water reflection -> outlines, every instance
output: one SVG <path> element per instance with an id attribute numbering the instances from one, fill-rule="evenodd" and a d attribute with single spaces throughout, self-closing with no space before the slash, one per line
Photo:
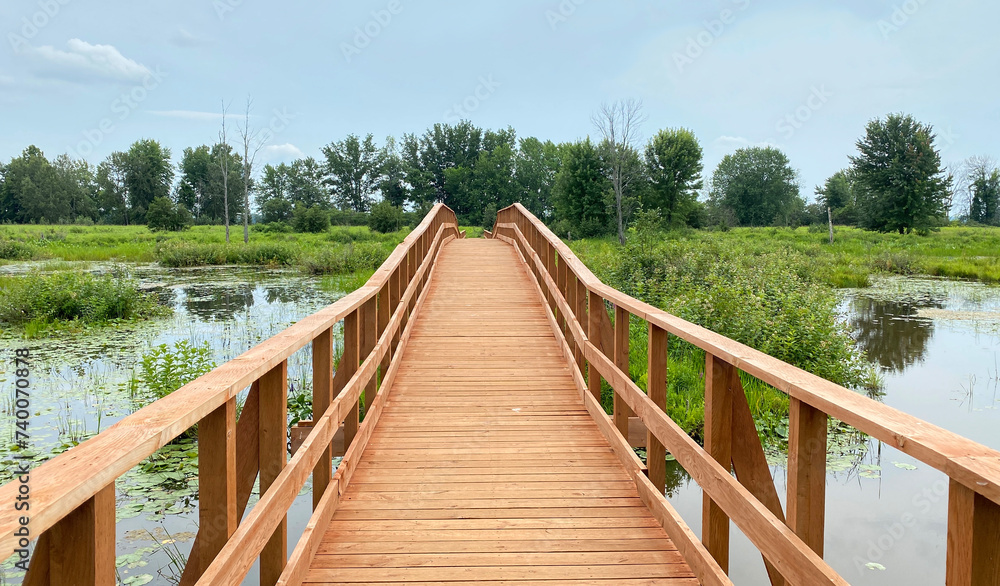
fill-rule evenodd
<path id="1" fill-rule="evenodd" d="M 254 306 L 254 293 L 257 288 L 254 284 L 234 283 L 224 287 L 208 285 L 191 285 L 182 288 L 183 298 L 183 308 L 190 314 L 203 320 L 227 321 L 233 319 L 236 314 Z"/>
<path id="2" fill-rule="evenodd" d="M 918 362 L 922 362 L 929 342 L 934 332 L 934 320 L 919 317 L 918 310 L 922 308 L 943 308 L 943 303 L 930 300 L 919 303 L 896 301 L 867 297 L 857 297 L 851 301 L 850 324 L 854 332 L 855 339 L 871 360 L 875 361 L 890 372 L 897 373 Z"/>

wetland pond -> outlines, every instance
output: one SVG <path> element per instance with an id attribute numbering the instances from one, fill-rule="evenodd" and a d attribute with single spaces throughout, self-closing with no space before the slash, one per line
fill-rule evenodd
<path id="1" fill-rule="evenodd" d="M 52 338 L 25 341 L 7 334 L 0 338 L 0 401 L 0 459 L 4 460 L 2 482 L 7 482 L 14 463 L 12 348 L 28 347 L 32 355 L 31 455 L 39 462 L 88 438 L 151 401 L 131 384 L 143 357 L 158 345 L 184 341 L 209 348 L 211 360 L 220 365 L 346 294 L 334 280 L 326 282 L 297 272 L 227 267 L 172 270 L 140 264 L 131 268 L 134 277 L 174 309 L 173 316 L 91 333 L 59 334 Z M 1000 354 L 1000 288 L 962 282 L 896 277 L 877 280 L 871 288 L 845 291 L 841 311 L 863 349 L 884 369 L 884 403 L 1000 450 L 1000 407 L 998 363 Z M 826 560 L 853 585 L 944 583 L 947 477 L 918 461 L 844 429 L 832 429 L 827 483 Z M 192 440 L 173 443 L 117 482 L 117 561 L 120 584 L 174 585 L 180 571 L 177 558 L 187 555 L 197 529 L 197 450 Z M 696 533 L 700 534 L 702 494 L 675 462 L 670 464 L 667 495 Z M 736 584 L 769 584 L 757 550 L 733 527 L 731 573 Z M 289 552 L 312 511 L 308 483 L 289 512 Z M 291 392 L 308 392 L 302 385 L 312 369 L 308 346 L 288 360 Z M 786 476 L 783 454 L 777 449 L 771 456 L 778 492 L 784 502 Z M 0 584 L 19 584 L 22 578 L 9 561 L 0 573 Z M 0 274 L 10 274 L 43 268 L 30 262 L 0 266 Z M 256 583 L 256 567 L 244 583 Z M 112 267 L 89 265 L 88 270 L 107 270 Z"/>
<path id="2" fill-rule="evenodd" d="M 31 353 L 31 385 L 30 454 L 37 463 L 82 441 L 154 400 L 130 382 L 138 373 L 143 356 L 157 346 L 185 341 L 196 347 L 207 346 L 210 359 L 220 365 L 343 296 L 345 292 L 326 288 L 322 280 L 296 271 L 227 267 L 169 270 L 153 265 L 131 266 L 132 276 L 174 310 L 170 317 L 103 329 L 98 333 L 59 334 L 51 338 L 25 341 L 7 334 L 0 338 L 0 403 L 3 407 L 0 429 L 1 482 L 6 483 L 14 469 L 13 348 L 28 348 Z M 180 573 L 179 556 L 187 556 L 197 529 L 197 447 L 192 439 L 172 443 L 117 481 L 117 573 L 121 585 L 175 585 Z M 289 358 L 290 392 L 312 392 L 302 386 L 312 369 L 309 345 Z M 288 514 L 290 541 L 302 531 L 312 511 L 309 482 Z M 20 584 L 23 575 L 8 561 L 0 572 L 0 584 Z M 46 268 L 33 262 L 0 266 L 0 274 L 15 274 Z M 86 265 L 86 270 L 107 271 L 111 266 Z M 256 583 L 256 567 L 249 573 L 246 584 Z M 258 498 L 252 494 L 248 510 Z"/>

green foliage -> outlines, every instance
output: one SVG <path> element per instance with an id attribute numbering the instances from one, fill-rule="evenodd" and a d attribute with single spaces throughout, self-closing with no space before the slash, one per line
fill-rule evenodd
<path id="1" fill-rule="evenodd" d="M 726 155 L 713 174 L 710 198 L 714 206 L 731 211 L 738 225 L 748 226 L 788 225 L 789 221 L 805 204 L 800 195 L 795 173 L 786 155 L 774 147 L 752 147 L 737 150 L 734 154 Z"/>
<path id="2" fill-rule="evenodd" d="M 969 216 L 970 221 L 985 225 L 1000 226 L 1000 170 L 993 169 L 992 173 L 988 173 L 984 170 L 980 170 L 972 179 L 970 188 L 971 198 Z"/>
<path id="3" fill-rule="evenodd" d="M 702 160 L 702 149 L 695 135 L 689 130 L 681 128 L 662 130 L 648 143 L 645 152 L 646 173 L 649 179 L 650 185 L 643 195 L 643 207 L 647 210 L 658 210 L 667 225 L 683 225 L 697 204 L 697 193 L 703 186 L 701 175 L 703 167 Z"/>
<path id="4" fill-rule="evenodd" d="M 137 380 L 156 398 L 163 398 L 193 380 L 215 368 L 210 345 L 206 342 L 198 347 L 183 339 L 175 343 L 173 347 L 164 344 L 154 347 L 144 355 L 140 364 L 140 374 Z"/>
<path id="5" fill-rule="evenodd" d="M 151 202 L 146 214 L 147 226 L 153 231 L 180 231 L 189 228 L 193 219 L 187 208 L 182 204 L 173 202 L 165 197 L 158 197 Z"/>
<path id="6" fill-rule="evenodd" d="M 856 143 L 859 153 L 851 159 L 858 189 L 856 193 L 859 220 L 863 228 L 884 232 L 908 233 L 913 230 L 924 233 L 941 224 L 947 216 L 951 178 L 944 176 L 939 152 L 935 148 L 932 126 L 920 124 L 910 115 L 890 114 L 886 120 L 876 119 L 867 124 L 866 135 Z"/>
<path id="7" fill-rule="evenodd" d="M 318 206 L 307 208 L 301 206 L 295 209 L 292 225 L 297 232 L 312 233 L 319 233 L 328 230 L 330 226 L 330 217 L 328 212 L 324 209 Z"/>
<path id="8" fill-rule="evenodd" d="M 381 233 L 388 233 L 397 231 L 402 227 L 404 222 L 402 209 L 393 205 L 388 201 L 384 200 L 373 206 L 370 215 L 368 225 L 373 231 Z"/>
<path id="9" fill-rule="evenodd" d="M 23 326 L 33 323 L 36 330 L 42 325 L 64 322 L 77 321 L 87 324 L 102 324 L 115 320 L 144 319 L 164 314 L 167 309 L 157 304 L 153 295 L 141 292 L 137 283 L 126 274 L 120 273 L 96 276 L 92 274 L 72 271 L 63 271 L 52 273 L 34 273 L 24 276 L 3 278 L 0 282 L 0 290 L 3 294 L 0 303 L 0 322 Z"/>
<path id="10" fill-rule="evenodd" d="M 589 139 L 564 147 L 562 167 L 556 177 L 553 194 L 557 216 L 566 222 L 574 237 L 590 237 L 609 233 L 613 228 L 608 204 L 610 193 L 610 184 L 604 173 L 604 165 L 594 145 Z"/>

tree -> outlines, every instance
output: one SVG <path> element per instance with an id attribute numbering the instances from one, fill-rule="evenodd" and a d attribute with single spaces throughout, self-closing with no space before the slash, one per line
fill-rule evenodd
<path id="1" fill-rule="evenodd" d="M 773 147 L 751 147 L 742 149 L 724 157 L 713 174 L 710 195 L 710 203 L 717 207 L 730 211 L 738 224 L 745 226 L 759 226 L 787 224 L 792 214 L 805 206 L 800 196 L 795 171 L 791 168 L 787 155 Z"/>
<path id="2" fill-rule="evenodd" d="M 222 109 L 222 123 L 219 135 L 219 147 L 220 155 L 217 159 L 221 173 L 225 235 L 226 242 L 230 243 L 229 192 L 229 178 L 231 158 L 229 155 L 231 151 L 228 141 L 226 122 L 228 107 L 223 100 Z"/>
<path id="3" fill-rule="evenodd" d="M 492 209 L 494 215 L 497 209 L 511 205 L 517 199 L 517 189 L 514 180 L 516 137 L 512 129 L 496 131 L 487 130 L 483 135 L 482 149 L 474 160 L 464 165 L 445 169 L 446 188 L 448 195 L 448 204 L 455 212 L 463 223 L 476 224 L 483 222 L 487 211 Z"/>
<path id="4" fill-rule="evenodd" d="M 220 171 L 217 167 L 212 155 L 211 147 L 203 145 L 198 147 L 184 149 L 182 159 L 178 166 L 181 177 L 177 193 L 178 202 L 184 205 L 196 218 L 200 218 L 211 211 L 213 207 L 215 177 L 220 175 Z"/>
<path id="5" fill-rule="evenodd" d="M 549 220 L 552 214 L 552 192 L 556 176 L 560 168 L 561 160 L 557 146 L 550 141 L 543 142 L 536 138 L 531 137 L 520 140 L 515 165 L 515 182 L 520 202 L 535 215 L 543 220 Z"/>
<path id="6" fill-rule="evenodd" d="M 562 167 L 556 177 L 553 189 L 556 217 L 579 237 L 587 237 L 606 234 L 613 229 L 607 205 L 608 194 L 611 189 L 610 183 L 604 173 L 604 165 L 595 146 L 588 140 L 563 146 Z"/>
<path id="7" fill-rule="evenodd" d="M 33 145 L 25 149 L 20 157 L 13 158 L 3 169 L 4 180 L 0 192 L 0 220 L 19 223 L 49 223 L 74 221 L 78 217 L 93 218 L 97 212 L 93 199 L 96 192 L 92 170 L 86 162 L 73 160 L 66 155 L 59 156 L 54 162 L 50 162 L 39 148 Z"/>
<path id="8" fill-rule="evenodd" d="M 689 130 L 681 128 L 661 130 L 647 145 L 645 151 L 645 165 L 650 184 L 644 195 L 643 206 L 646 210 L 657 210 L 668 225 L 685 222 L 689 213 L 697 206 L 697 193 L 703 186 L 701 175 L 703 169 L 702 158 L 702 149 L 695 135 Z"/>
<path id="9" fill-rule="evenodd" d="M 610 104 L 604 103 L 599 112 L 593 116 L 593 122 L 602 135 L 606 146 L 608 169 L 615 200 L 619 243 L 625 244 L 624 198 L 632 183 L 640 176 L 641 168 L 633 163 L 638 159 L 635 155 L 635 145 L 639 137 L 639 128 L 645 119 L 642 113 L 642 102 L 637 100 L 629 99 Z"/>
<path id="10" fill-rule="evenodd" d="M 445 170 L 462 167 L 472 168 L 483 147 L 483 131 L 466 120 L 453 125 L 436 124 L 419 138 L 414 135 L 404 135 L 401 155 L 406 169 L 406 179 L 412 189 L 411 196 L 416 203 L 423 204 L 437 202 L 444 202 L 451 206 L 451 195 L 446 186 Z"/>
<path id="11" fill-rule="evenodd" d="M 948 215 L 947 203 L 950 197 L 950 179 L 943 173 L 940 154 L 934 147 L 934 134 L 931 126 L 921 124 L 909 115 L 891 114 L 885 120 L 875 119 L 867 125 L 865 137 L 856 142 L 859 154 L 851 157 L 857 188 L 856 195 L 861 225 L 865 228 L 882 232 L 897 231 L 902 234 L 912 230 L 927 231 Z"/>
<path id="12" fill-rule="evenodd" d="M 174 175 L 170 150 L 162 146 L 158 141 L 150 139 L 142 139 L 132 144 L 126 155 L 126 166 L 125 181 L 132 217 L 138 222 L 144 222 L 147 209 L 151 202 L 158 197 L 169 197 Z"/>
<path id="13" fill-rule="evenodd" d="M 817 204 L 821 209 L 822 222 L 826 222 L 828 208 L 836 224 L 856 225 L 857 221 L 854 181 L 852 171 L 848 169 L 839 171 L 826 180 L 822 187 L 816 186 L 815 191 L 817 198 Z"/>
<path id="14" fill-rule="evenodd" d="M 252 99 L 248 95 L 246 106 L 244 124 L 238 127 L 242 141 L 243 153 L 242 179 L 243 183 L 243 203 L 241 211 L 244 235 L 244 243 L 249 243 L 249 222 L 251 214 L 250 205 L 250 193 L 254 166 L 257 155 L 264 145 L 264 141 L 259 136 L 259 131 L 250 128 L 250 114 L 252 107 Z"/>
<path id="15" fill-rule="evenodd" d="M 98 165 L 96 179 L 98 194 L 97 199 L 99 215 L 108 223 L 123 223 L 129 225 L 130 210 L 126 178 L 128 163 L 127 153 L 117 151 L 110 154 L 102 163 Z"/>
<path id="16" fill-rule="evenodd" d="M 374 143 L 373 136 L 369 133 L 363 141 L 357 136 L 352 134 L 342 141 L 329 144 L 321 150 L 326 158 L 325 171 L 327 184 L 331 187 L 336 201 L 341 209 L 349 209 L 359 212 L 368 212 L 371 207 L 374 197 L 383 178 L 381 152 Z"/>
<path id="17" fill-rule="evenodd" d="M 234 197 L 230 194 L 239 194 L 243 188 L 243 160 L 230 144 L 220 143 L 214 144 L 211 151 L 212 161 L 212 180 L 209 190 L 210 197 L 208 201 L 209 207 L 207 211 L 208 221 L 225 224 L 239 216 L 242 205 L 241 198 Z"/>
<path id="18" fill-rule="evenodd" d="M 966 194 L 969 220 L 977 223 L 996 226 L 1000 225 L 1000 172 L 995 161 L 991 157 L 978 156 L 967 159 L 963 165 L 963 170 L 961 176 L 961 190 Z"/>
<path id="19" fill-rule="evenodd" d="M 394 138 L 389 136 L 380 154 L 380 158 L 382 162 L 382 177 L 378 187 L 384 201 L 388 201 L 395 206 L 401 208 L 410 200 L 410 192 L 406 179 L 406 168 Z"/>

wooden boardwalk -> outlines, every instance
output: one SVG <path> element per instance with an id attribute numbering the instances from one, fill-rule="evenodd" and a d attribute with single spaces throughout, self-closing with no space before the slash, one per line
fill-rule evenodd
<path id="1" fill-rule="evenodd" d="M 306 576 L 305 584 L 449 583 L 642 584 L 697 584 L 693 573 L 639 497 L 635 486 L 586 410 L 530 278 L 514 248 L 497 240 L 454 240 L 442 250 L 425 304 L 418 315 L 382 414 Z"/>

